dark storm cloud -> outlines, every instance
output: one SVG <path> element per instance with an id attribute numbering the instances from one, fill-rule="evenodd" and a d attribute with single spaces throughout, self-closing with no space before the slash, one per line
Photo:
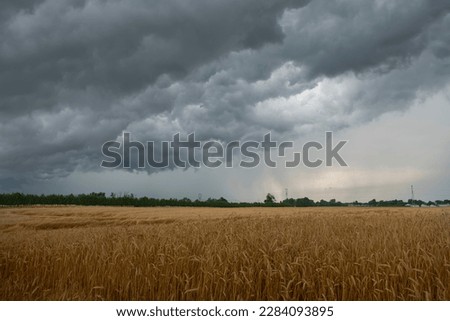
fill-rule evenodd
<path id="1" fill-rule="evenodd" d="M 18 190 L 22 187 L 25 182 L 23 179 L 17 179 L 13 177 L 6 177 L 4 178 L 0 178 L 0 192 L 3 193 L 14 192 Z"/>
<path id="2" fill-rule="evenodd" d="M 312 75 L 322 75 L 333 76 L 348 71 L 361 72 L 371 68 L 381 71 L 386 71 L 408 62 L 423 51 L 433 38 L 441 38 L 442 34 L 430 34 L 429 29 L 449 13 L 450 7 L 450 2 L 445 0 L 435 1 L 416 1 L 314 1 L 308 7 L 296 14 L 292 15 L 286 25 L 286 30 L 289 36 L 286 40 L 287 53 L 286 58 L 296 61 L 307 66 Z"/>
<path id="3" fill-rule="evenodd" d="M 0 97 L 3 137 L 9 137 L 4 141 L 5 147 L 0 163 L 2 167 L 33 169 L 38 164 L 37 169 L 46 172 L 54 166 L 72 168 L 71 164 L 62 164 L 57 155 L 77 151 L 83 156 L 92 145 L 98 149 L 99 143 L 108 138 L 113 138 L 132 121 L 140 118 L 142 113 L 149 115 L 173 109 L 173 95 L 166 93 L 161 82 L 149 90 L 145 101 L 137 106 L 129 96 L 153 84 L 162 75 L 167 75 L 168 82 L 185 77 L 193 68 L 230 52 L 248 48 L 256 49 L 267 43 L 282 41 L 283 35 L 277 20 L 286 8 L 300 7 L 304 2 L 300 1 L 170 1 L 135 1 L 132 6 L 127 1 L 61 1 L 50 0 L 39 3 L 4 3 L 3 8 L 10 14 L 2 17 L 1 28 L 0 73 Z"/>
<path id="4" fill-rule="evenodd" d="M 79 2 L 49 0 L 29 11 L 20 11 L 2 22 L 1 68 L 2 112 L 14 112 L 18 104 L 26 102 L 22 109 L 48 109 L 61 102 L 60 91 L 65 89 L 82 90 L 93 88 L 97 91 L 120 96 L 143 88 L 151 84 L 162 74 L 168 74 L 175 78 L 183 77 L 196 67 L 231 51 L 236 51 L 246 48 L 258 48 L 266 43 L 282 41 L 283 35 L 277 20 L 285 8 L 302 5 L 295 1 L 174 1 L 135 1 L 132 5 L 125 1 L 93 1 Z"/>
<path id="5" fill-rule="evenodd" d="M 361 121 L 367 120 L 389 111 L 403 109 L 420 95 L 429 94 L 447 83 L 449 71 L 448 38 L 450 2 L 446 1 L 377 1 L 371 2 L 349 1 L 334 2 L 326 1 L 312 1 L 305 8 L 287 11 L 280 22 L 285 36 L 283 44 L 271 44 L 257 51 L 243 51 L 229 55 L 226 59 L 203 66 L 193 74 L 193 82 L 202 87 L 198 102 L 205 111 L 193 117 L 204 117 L 197 131 L 203 131 L 208 123 L 216 132 L 222 129 L 226 138 L 226 127 L 233 120 L 232 130 L 228 131 L 229 135 L 241 136 L 253 131 L 273 130 L 282 133 L 291 132 L 295 126 L 302 123 L 313 126 L 326 124 L 331 129 L 349 125 L 352 114 Z M 323 81 L 346 76 L 355 81 L 342 81 L 342 89 L 352 85 L 353 90 L 344 96 L 322 91 L 322 97 L 317 99 L 320 104 L 315 108 L 323 111 L 320 118 L 303 114 L 301 118 L 284 117 L 277 110 L 267 113 L 263 120 L 256 117 L 255 106 L 262 102 L 269 102 L 268 110 L 276 104 L 271 98 L 287 98 L 323 83 Z M 287 72 L 278 76 L 273 72 L 282 65 L 290 67 Z M 180 114 L 190 118 L 185 112 L 186 108 L 180 108 Z M 295 109 L 302 110 L 305 106 L 298 103 Z M 203 80 L 204 74 L 211 75 L 207 82 Z M 327 115 L 337 119 L 334 123 L 329 121 Z M 335 108 L 331 106 L 336 100 L 340 105 Z M 286 62 L 294 62 L 291 67 Z"/>
<path id="6" fill-rule="evenodd" d="M 47 0 L 43 1 L 1 1 L 0 9 L 0 168 L 10 176 L 31 175 L 42 178 L 65 175 L 74 170 L 98 170 L 101 143 L 115 138 L 127 129 L 140 139 L 168 139 L 176 132 L 196 132 L 199 138 L 229 140 L 247 137 L 272 130 L 289 138 L 313 126 L 327 126 L 331 129 L 350 125 L 349 114 L 358 122 L 370 119 L 390 110 L 402 109 L 421 92 L 448 83 L 449 57 L 449 1 L 282 1 L 278 0 L 226 1 L 127 1 L 77 1 Z M 316 89 L 337 79 L 344 83 L 345 95 L 321 92 Z M 293 97 L 306 92 L 296 107 Z M 333 113 L 332 119 L 322 117 Z"/>

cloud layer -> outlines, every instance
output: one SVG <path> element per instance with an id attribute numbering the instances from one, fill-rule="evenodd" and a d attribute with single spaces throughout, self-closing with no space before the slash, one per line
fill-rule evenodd
<path id="1" fill-rule="evenodd" d="M 304 1 L 276 0 L 225 1 L 193 0 L 128 1 L 114 0 L 61 0 L 21 1 L 13 0 L 0 3 L 0 182 L 4 189 L 16 188 L 22 179 L 51 179 L 68 175 L 76 171 L 99 171 L 101 143 L 118 137 L 126 129 L 137 139 L 154 140 L 169 139 L 175 132 L 194 133 L 201 139 L 229 140 L 258 137 L 270 130 L 279 137 L 295 140 L 318 131 L 350 128 L 370 121 L 392 111 L 407 110 L 409 106 L 447 88 L 450 77 L 450 2 L 442 0 L 367 1 L 347 0 L 335 2 L 322 0 Z"/>

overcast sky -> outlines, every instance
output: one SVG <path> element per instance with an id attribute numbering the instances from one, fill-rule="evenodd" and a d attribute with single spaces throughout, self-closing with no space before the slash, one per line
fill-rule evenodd
<path id="1" fill-rule="evenodd" d="M 431 200 L 450 198 L 450 2 L 446 0 L 380 0 L 376 1 L 280 0 L 1 0 L 0 5 L 0 192 L 53 193 L 127 192 L 142 196 L 196 198 L 200 192 L 203 198 L 223 196 L 231 200 L 262 200 L 268 191 L 281 200 L 287 187 L 290 197 L 309 197 L 316 200 L 334 198 L 345 201 L 379 199 L 410 198 L 410 185 L 414 185 L 417 199 Z M 194 132 L 202 141 L 212 139 L 224 142 L 257 138 L 270 131 L 275 139 L 295 141 L 295 147 L 312 140 L 323 142 L 326 131 L 333 131 L 336 139 L 349 140 L 341 152 L 349 167 L 289 168 L 242 168 L 143 170 L 101 169 L 102 143 L 119 138 L 124 130 L 130 132 L 133 139 L 158 141 L 170 139 L 177 131 L 184 135 Z"/>

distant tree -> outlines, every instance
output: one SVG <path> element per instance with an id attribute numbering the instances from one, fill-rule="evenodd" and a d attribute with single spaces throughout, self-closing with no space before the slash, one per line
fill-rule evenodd
<path id="1" fill-rule="evenodd" d="M 284 199 L 281 203 L 287 206 L 295 206 L 296 204 L 296 200 L 292 198 L 287 198 L 289 199 Z"/>
<path id="2" fill-rule="evenodd" d="M 218 201 L 219 202 L 228 203 L 228 200 L 223 197 L 220 197 Z"/>
<path id="3" fill-rule="evenodd" d="M 305 198 L 298 198 L 295 203 L 297 207 L 306 207 L 313 206 L 315 205 L 314 201 L 309 199 L 308 197 L 303 197 Z"/>
<path id="4" fill-rule="evenodd" d="M 366 203 L 361 203 L 357 201 L 350 203 L 343 203 L 334 199 L 328 201 L 322 200 L 316 202 L 306 197 L 296 199 L 290 198 L 277 203 L 274 196 L 270 193 L 267 194 L 266 199 L 262 202 L 255 202 L 251 203 L 241 202 L 230 202 L 223 197 L 218 199 L 210 198 L 204 201 L 198 199 L 194 201 L 188 198 L 178 199 L 173 198 L 167 199 L 159 199 L 147 197 L 137 197 L 130 193 L 113 194 L 109 196 L 102 192 L 96 192 L 88 194 L 68 195 L 60 195 L 56 194 L 46 195 L 33 195 L 18 193 L 0 194 L 0 205 L 7 206 L 34 205 L 34 204 L 47 205 L 95 205 L 118 206 L 197 206 L 202 207 L 206 206 L 213 207 L 239 207 L 260 206 L 263 204 L 270 206 L 297 206 L 301 207 L 312 206 L 347 206 L 352 205 L 384 207 L 383 206 L 398 207 L 407 205 L 403 200 L 379 200 L 373 199 Z M 407 203 L 418 205 L 439 205 L 450 204 L 449 199 L 424 202 L 421 200 L 413 200 L 409 199 Z"/>
<path id="5" fill-rule="evenodd" d="M 275 199 L 274 195 L 273 195 L 270 193 L 269 192 L 266 196 L 266 200 L 265 198 L 264 203 L 268 204 L 272 204 L 275 203 L 276 199 Z"/>

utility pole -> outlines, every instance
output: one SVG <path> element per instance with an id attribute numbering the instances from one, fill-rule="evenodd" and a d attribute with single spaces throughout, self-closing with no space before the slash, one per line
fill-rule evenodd
<path id="1" fill-rule="evenodd" d="M 414 203 L 414 188 L 412 184 L 411 186 L 411 201 L 413 205 Z"/>
<path id="2" fill-rule="evenodd" d="M 287 201 L 288 199 L 288 188 L 285 188 L 285 197 Z"/>

